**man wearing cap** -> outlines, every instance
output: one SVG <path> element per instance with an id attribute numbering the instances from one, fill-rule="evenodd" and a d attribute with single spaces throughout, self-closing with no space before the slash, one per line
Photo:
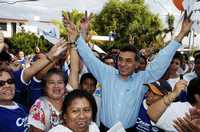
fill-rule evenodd
<path id="1" fill-rule="evenodd" d="M 200 50 L 196 50 L 198 51 L 195 51 L 193 57 L 194 55 L 195 61 L 194 59 L 195 66 L 194 67 L 194 71 L 190 73 L 185 74 L 183 77 L 185 80 L 189 81 L 197 77 L 200 77 Z"/>
<path id="2" fill-rule="evenodd" d="M 149 106 L 155 102 L 160 99 L 165 95 L 172 91 L 172 89 L 168 82 L 165 80 L 160 80 L 149 84 L 145 84 L 149 90 L 148 91 L 146 95 L 140 108 L 139 114 L 137 118 L 136 125 L 135 123 L 135 128 L 137 131 L 148 132 L 162 132 L 163 130 L 155 126 L 156 125 L 152 122 L 147 114 L 147 112 L 148 106 Z"/>

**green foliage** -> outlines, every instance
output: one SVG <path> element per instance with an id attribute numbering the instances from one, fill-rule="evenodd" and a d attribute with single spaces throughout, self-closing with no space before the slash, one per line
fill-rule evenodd
<path id="1" fill-rule="evenodd" d="M 45 40 L 43 36 L 39 38 L 33 33 L 27 32 L 20 32 L 16 34 L 11 38 L 11 47 L 12 53 L 16 53 L 17 50 L 23 50 L 26 55 L 29 54 L 33 54 L 35 53 L 35 49 L 37 45 L 41 50 L 42 51 L 46 52 L 47 51 L 48 51 L 51 46 L 51 44 L 46 40 Z"/>
<path id="2" fill-rule="evenodd" d="M 60 36 L 66 38 L 67 31 L 64 26 L 62 22 L 63 21 L 57 20 L 52 20 L 52 22 L 56 27 L 57 25 L 57 29 L 58 28 L 60 32 Z"/>
<path id="3" fill-rule="evenodd" d="M 94 30 L 100 35 L 108 35 L 111 31 L 117 33 L 117 37 L 116 41 L 113 42 L 113 46 L 118 47 L 122 47 L 120 46 L 124 43 L 128 43 L 129 37 L 130 36 L 134 37 L 133 38 L 134 45 L 139 48 L 144 48 L 148 46 L 151 43 L 155 41 L 159 38 L 162 33 L 162 28 L 160 19 L 156 16 L 152 14 L 144 4 L 144 0 L 132 0 L 128 1 L 110 0 L 105 6 L 101 12 L 97 15 L 95 20 L 93 24 L 94 24 L 93 29 Z"/>
<path id="4" fill-rule="evenodd" d="M 171 38 L 173 36 L 174 24 L 174 22 L 175 18 L 173 14 L 168 14 L 167 17 L 167 22 L 169 31 L 171 34 Z"/>

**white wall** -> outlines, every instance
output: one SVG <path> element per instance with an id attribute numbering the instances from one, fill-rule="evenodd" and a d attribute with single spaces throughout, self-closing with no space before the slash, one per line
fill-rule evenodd
<path id="1" fill-rule="evenodd" d="M 4 35 L 4 37 L 9 38 L 12 36 L 12 31 L 10 30 L 12 30 L 10 21 L 8 24 L 7 22 L 7 31 L 2 30 L 2 32 Z"/>

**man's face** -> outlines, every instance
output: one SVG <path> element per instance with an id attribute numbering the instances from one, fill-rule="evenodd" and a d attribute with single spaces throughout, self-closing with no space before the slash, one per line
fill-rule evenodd
<path id="1" fill-rule="evenodd" d="M 200 77 L 200 59 L 199 57 L 196 61 L 195 59 L 195 64 L 194 69 L 198 77 Z"/>
<path id="2" fill-rule="evenodd" d="M 154 93 L 150 90 L 149 90 L 146 96 L 147 96 L 146 101 L 147 105 L 149 106 L 161 99 L 163 97 L 160 95 L 158 95 Z"/>
<path id="3" fill-rule="evenodd" d="M 181 65 L 181 61 L 178 59 L 173 59 L 170 66 L 170 71 L 173 72 L 177 72 L 178 69 Z"/>
<path id="4" fill-rule="evenodd" d="M 141 70 L 145 70 L 147 64 L 146 63 L 145 59 L 143 57 L 140 61 L 138 69 Z"/>
<path id="5" fill-rule="evenodd" d="M 127 79 L 129 75 L 130 75 L 135 71 L 136 63 L 136 59 L 135 61 L 136 54 L 134 52 L 126 51 L 124 52 L 120 52 L 118 60 L 118 66 L 120 74 L 122 78 Z"/>
<path id="6" fill-rule="evenodd" d="M 105 59 L 104 62 L 108 65 L 113 66 L 111 67 L 115 67 L 114 60 L 111 58 L 107 58 L 109 59 Z"/>

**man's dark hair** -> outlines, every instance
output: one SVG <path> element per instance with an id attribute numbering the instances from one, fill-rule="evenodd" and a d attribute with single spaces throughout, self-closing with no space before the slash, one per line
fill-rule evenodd
<path id="1" fill-rule="evenodd" d="M 82 75 L 80 81 L 80 85 L 82 86 L 84 80 L 86 80 L 88 78 L 94 80 L 96 86 L 97 82 L 97 81 L 95 77 L 90 73 L 86 73 Z"/>
<path id="2" fill-rule="evenodd" d="M 135 60 L 139 62 L 140 60 L 140 55 L 138 50 L 134 45 L 128 44 L 126 44 L 120 48 L 120 51 L 123 52 L 132 52 L 136 54 L 135 59 Z"/>
<path id="3" fill-rule="evenodd" d="M 115 63 L 114 56 L 110 54 L 105 55 L 102 59 L 102 60 L 104 63 L 106 59 L 113 59 L 113 60 Z"/>
<path id="4" fill-rule="evenodd" d="M 83 98 L 87 99 L 92 109 L 92 120 L 94 121 L 96 120 L 97 108 L 96 102 L 94 98 L 91 94 L 84 90 L 78 89 L 75 90 L 71 92 L 67 94 L 69 95 L 66 95 L 63 102 L 62 111 L 62 117 L 65 114 L 69 107 L 72 103 L 72 101 L 78 98 Z"/>
<path id="5" fill-rule="evenodd" d="M 5 68 L 0 69 L 0 76 L 2 76 L 2 73 L 5 72 L 6 72 L 10 75 L 12 79 L 15 79 L 12 71 L 10 71 L 12 70 L 7 67 L 3 67 Z"/>
<path id="6" fill-rule="evenodd" d="M 193 105 L 197 103 L 197 101 L 194 96 L 196 94 L 200 95 L 200 78 L 196 78 L 192 79 L 189 83 L 189 84 L 187 88 L 187 99 L 189 103 Z"/>
<path id="7" fill-rule="evenodd" d="M 174 56 L 173 59 L 177 59 L 180 60 L 181 66 L 183 63 L 183 55 L 181 53 L 177 51 Z"/>

